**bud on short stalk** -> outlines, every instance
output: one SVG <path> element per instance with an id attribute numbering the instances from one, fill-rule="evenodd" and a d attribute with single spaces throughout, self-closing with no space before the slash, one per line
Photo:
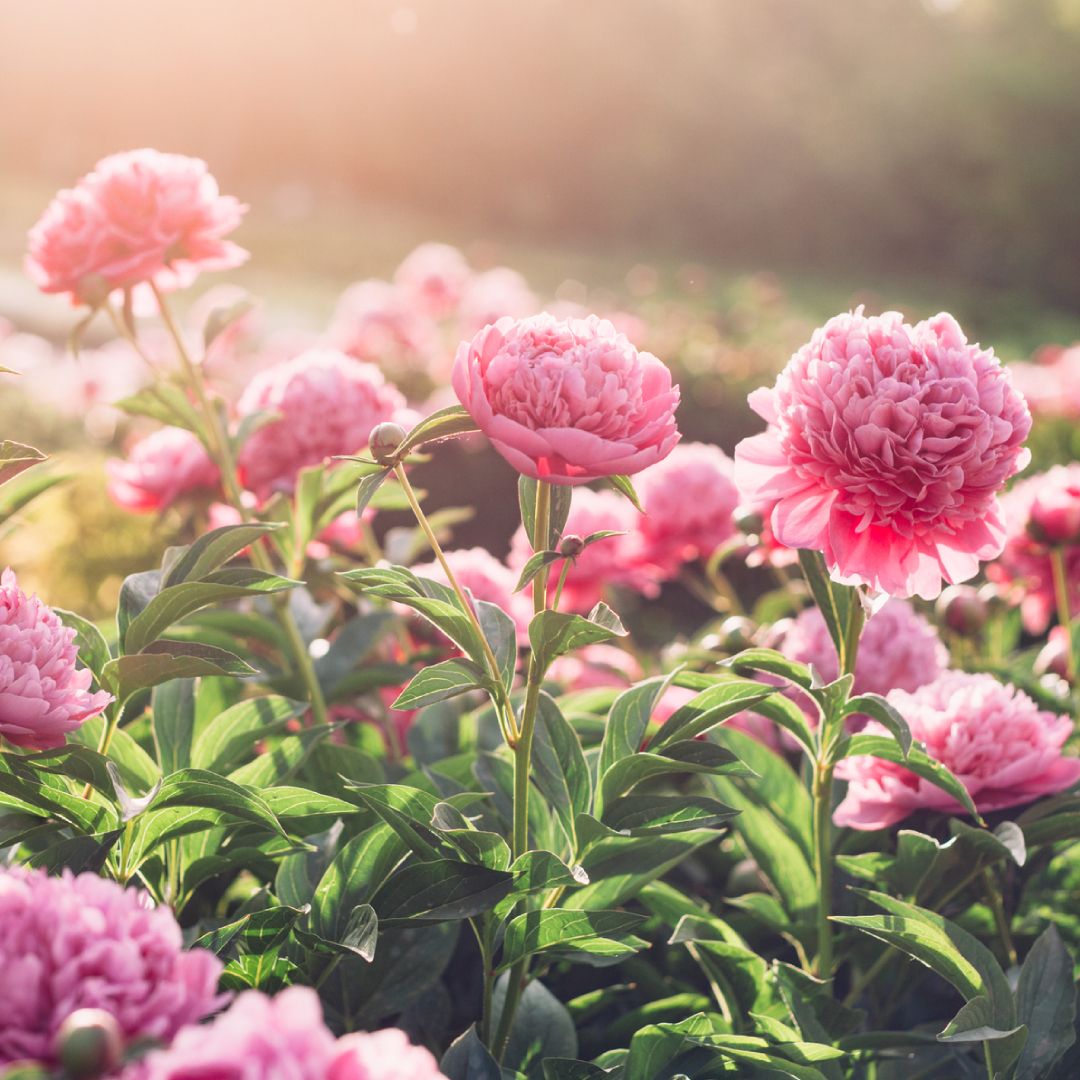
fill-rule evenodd
<path id="1" fill-rule="evenodd" d="M 1053 488 L 1037 496 L 1031 506 L 1028 530 L 1033 538 L 1052 547 L 1080 545 L 1080 487 L 1069 487 L 1062 489 Z"/>
<path id="2" fill-rule="evenodd" d="M 989 616 L 989 607 L 987 602 L 973 586 L 965 585 L 953 585 L 945 589 L 938 599 L 935 610 L 939 621 L 951 631 L 965 637 L 974 637 L 984 628 Z"/>
<path id="3" fill-rule="evenodd" d="M 406 432 L 399 424 L 392 422 L 382 422 L 372 429 L 369 439 L 369 448 L 373 458 L 379 465 L 392 466 L 397 463 L 395 456 L 399 447 L 406 437 Z"/>
<path id="4" fill-rule="evenodd" d="M 569 534 L 562 538 L 559 549 L 560 554 L 567 558 L 574 559 L 585 549 L 585 544 L 583 538 L 575 534 Z"/>
<path id="5" fill-rule="evenodd" d="M 71 1013 L 59 1028 L 56 1039 L 56 1052 L 62 1066 L 71 1077 L 90 1079 L 112 1071 L 119 1065 L 123 1052 L 123 1040 L 117 1020 L 107 1010 L 86 1008 Z"/>

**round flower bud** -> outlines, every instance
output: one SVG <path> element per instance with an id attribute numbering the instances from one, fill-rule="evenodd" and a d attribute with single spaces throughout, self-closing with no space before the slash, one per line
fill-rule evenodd
<path id="1" fill-rule="evenodd" d="M 562 555 L 568 558 L 576 558 L 585 548 L 585 544 L 583 538 L 575 533 L 563 536 L 560 545 L 559 550 Z"/>
<path id="2" fill-rule="evenodd" d="M 114 1070 L 119 1063 L 123 1052 L 123 1040 L 117 1020 L 106 1010 L 95 1008 L 83 1008 L 75 1011 L 69 1015 L 59 1028 L 56 1039 L 56 1055 L 66 1072 L 75 1077 L 95 1077 Z"/>
<path id="3" fill-rule="evenodd" d="M 985 625 L 989 614 L 987 602 L 981 597 L 979 590 L 970 585 L 954 585 L 945 589 L 937 601 L 935 610 L 939 621 L 953 632 L 966 637 L 975 637 Z"/>
<path id="4" fill-rule="evenodd" d="M 1060 627 L 1055 627 L 1051 632 L 1046 643 L 1037 656 L 1034 665 L 1034 672 L 1040 676 L 1050 674 L 1066 680 L 1068 672 L 1068 652 L 1066 635 L 1067 631 Z"/>
<path id="5" fill-rule="evenodd" d="M 369 440 L 369 448 L 374 459 L 380 464 L 389 466 L 395 463 L 395 455 L 398 448 L 406 437 L 406 432 L 399 424 L 388 421 L 379 424 L 372 430 Z"/>
<path id="6" fill-rule="evenodd" d="M 1080 544 L 1080 470 L 1074 470 L 1073 483 L 1061 483 L 1058 487 L 1048 486 L 1036 495 L 1030 507 L 1029 531 L 1035 538 L 1053 547 Z"/>

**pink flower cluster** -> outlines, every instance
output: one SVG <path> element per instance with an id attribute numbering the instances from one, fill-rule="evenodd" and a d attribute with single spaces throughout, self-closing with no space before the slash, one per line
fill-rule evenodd
<path id="1" fill-rule="evenodd" d="M 277 417 L 255 431 L 240 450 L 239 465 L 243 483 L 263 502 L 276 492 L 292 493 L 298 470 L 338 456 L 365 453 L 370 432 L 379 423 L 399 418 L 406 406 L 404 398 L 375 365 L 362 363 L 335 350 L 311 350 L 256 375 L 241 396 L 236 409 L 241 417 L 267 412 Z"/>
<path id="2" fill-rule="evenodd" d="M 560 321 L 548 314 L 520 320 L 501 319 L 458 347 L 452 378 L 458 398 L 493 445 L 520 474 L 558 484 L 577 485 L 605 476 L 636 473 L 664 458 L 679 440 L 674 414 L 680 396 L 668 369 L 655 356 L 639 351 L 607 321 L 596 318 Z"/>
<path id="3" fill-rule="evenodd" d="M 67 734 L 104 709 L 113 698 L 105 691 L 91 692 L 92 673 L 86 668 L 76 668 L 77 648 L 74 643 L 75 631 L 63 625 L 57 615 L 35 596 L 29 596 L 20 589 L 13 571 L 6 568 L 0 576 L 0 735 L 16 746 L 36 750 L 43 750 L 64 745 Z"/>
<path id="4" fill-rule="evenodd" d="M 1067 348 L 1049 347 L 1041 350 L 1032 363 L 1019 362 L 1009 365 L 1015 385 L 1025 395 L 1033 412 L 1047 417 L 1080 418 L 1080 342 Z"/>
<path id="5" fill-rule="evenodd" d="M 1062 756 L 1062 747 L 1074 729 L 1070 718 L 1040 710 L 1033 700 L 1015 687 L 1001 684 L 991 675 L 950 671 L 915 691 L 893 690 L 887 698 L 906 719 L 914 739 L 924 744 L 927 754 L 947 766 L 965 786 L 980 813 L 1004 809 L 1064 790 L 1080 779 L 1080 758 Z M 837 776 L 849 782 L 847 794 L 833 816 L 837 824 L 865 830 L 888 828 L 919 808 L 961 814 L 963 809 L 950 795 L 901 766 L 868 755 L 847 758 L 837 767 Z M 885 733 L 875 720 L 864 729 L 869 734 Z"/>
<path id="6" fill-rule="evenodd" d="M 220 472 L 197 437 L 183 428 L 165 427 L 145 437 L 133 446 L 125 460 L 111 459 L 105 465 L 110 497 L 121 507 L 136 513 L 162 512 L 182 497 L 198 492 L 215 493 L 220 485 Z"/>
<path id="7" fill-rule="evenodd" d="M 1001 557 L 987 567 L 987 575 L 994 582 L 1005 587 L 1020 607 L 1025 628 L 1032 633 L 1042 633 L 1050 623 L 1056 604 L 1051 547 L 1060 545 L 1064 567 L 1064 580 L 1072 612 L 1080 611 L 1080 463 L 1054 466 L 1046 472 L 1022 479 L 1002 498 L 1008 537 Z"/>
<path id="8" fill-rule="evenodd" d="M 980 562 L 999 555 L 1006 536 L 996 494 L 1029 460 L 1023 444 L 1032 423 L 1025 402 L 992 352 L 969 344 L 954 319 L 945 313 L 910 327 L 897 312 L 866 318 L 861 310 L 831 319 L 792 358 L 772 389 L 759 389 L 750 396 L 750 405 L 769 424 L 765 433 L 743 440 L 736 450 L 736 479 L 748 505 L 772 505 L 771 522 L 777 541 L 787 546 L 821 551 L 837 579 L 899 596 L 937 597 L 944 581 L 959 582 L 976 574 Z"/>
<path id="9" fill-rule="evenodd" d="M 222 196 L 204 161 L 145 148 L 106 157 L 72 189 L 60 191 L 30 233 L 26 270 L 44 292 L 68 294 L 75 303 L 101 303 L 112 290 L 150 283 L 165 291 L 189 285 L 201 271 L 231 269 L 246 260 L 247 252 L 224 238 L 239 225 L 246 207 L 230 196 Z"/>
<path id="10" fill-rule="evenodd" d="M 305 987 L 292 987 L 271 998 L 255 990 L 242 993 L 228 1010 L 208 1025 L 184 1028 L 168 1048 L 150 1053 L 143 1062 L 129 1069 L 130 1080 L 280 1080 L 436 1080 L 442 1077 L 435 1059 L 426 1049 L 411 1044 L 403 1031 L 391 1029 L 370 1033 L 352 1033 L 337 1040 L 324 1024 L 317 992 Z"/>
<path id="11" fill-rule="evenodd" d="M 0 1064 L 24 1059 L 50 1063 L 55 1060 L 54 1038 L 63 1021 L 78 1008 L 100 1008 L 114 1016 L 125 1040 L 145 1037 L 168 1041 L 183 1025 L 196 1023 L 224 1003 L 215 990 L 222 965 L 212 953 L 201 949 L 183 950 L 180 928 L 169 908 L 154 908 L 145 892 L 125 889 L 92 873 L 49 877 L 42 871 L 13 866 L 0 870 Z"/>

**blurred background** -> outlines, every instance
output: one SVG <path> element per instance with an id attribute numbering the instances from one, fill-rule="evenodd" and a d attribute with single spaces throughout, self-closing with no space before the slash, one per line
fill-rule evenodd
<path id="1" fill-rule="evenodd" d="M 726 446 L 757 426 L 744 407 L 745 387 L 767 380 L 824 317 L 864 301 L 872 311 L 897 306 L 914 320 L 949 308 L 970 333 L 1011 361 L 1080 338 L 1080 0 L 545 0 L 228 0 L 94 0 L 0 0 L 0 318 L 61 347 L 78 314 L 61 299 L 38 296 L 20 271 L 26 233 L 57 188 L 71 183 L 106 153 L 143 145 L 204 157 L 225 190 L 252 204 L 237 240 L 252 252 L 250 264 L 228 277 L 263 297 L 268 325 L 316 331 L 327 325 L 342 288 L 359 278 L 384 277 L 422 240 L 457 244 L 478 270 L 504 264 L 521 272 L 543 302 L 630 310 L 652 328 L 644 342 L 678 367 L 686 388 L 683 430 Z M 144 562 L 148 523 L 117 522 L 98 478 L 76 484 L 81 514 L 96 506 L 112 549 L 101 553 L 93 595 L 80 595 L 72 532 L 49 526 L 49 565 L 64 603 L 106 603 L 125 564 Z M 113 454 L 129 434 L 122 425 L 88 435 L 38 397 L 33 409 L 8 381 L 0 392 L 2 435 L 33 442 L 50 452 Z M 42 548 L 41 530 L 1 551 L 8 560 Z M 434 496 L 447 504 L 458 496 L 451 485 Z M 214 284 L 206 275 L 193 296 Z"/>

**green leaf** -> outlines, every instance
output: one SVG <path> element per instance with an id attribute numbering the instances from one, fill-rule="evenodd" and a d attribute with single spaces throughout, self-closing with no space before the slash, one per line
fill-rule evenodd
<path id="1" fill-rule="evenodd" d="M 472 1025 L 453 1041 L 442 1057 L 439 1067 L 441 1074 L 449 1080 L 503 1080 L 503 1071 L 478 1036 L 475 1025 Z"/>
<path id="2" fill-rule="evenodd" d="M 837 584 L 831 579 L 821 552 L 799 549 L 798 556 L 801 569 L 817 606 L 824 618 L 830 636 L 840 659 L 839 670 L 844 670 L 846 645 L 845 640 L 852 612 L 852 605 L 861 603 L 854 588 Z"/>
<path id="3" fill-rule="evenodd" d="M 198 413 L 184 390 L 174 384 L 160 380 L 135 394 L 116 402 L 114 406 L 131 415 L 150 417 L 170 426 L 179 427 L 202 436 L 202 424 Z"/>
<path id="4" fill-rule="evenodd" d="M 943 1043 L 988 1043 L 990 1067 L 994 1076 L 1003 1076 L 1019 1055 L 1027 1040 L 1028 1033 L 1026 1027 L 1018 1025 L 1006 1030 L 996 1026 L 994 1008 L 985 996 L 980 995 L 967 1002 L 939 1035 L 938 1040 Z"/>
<path id="5" fill-rule="evenodd" d="M 306 914 L 306 908 L 279 906 L 251 912 L 216 929 L 202 935 L 193 942 L 194 947 L 207 949 L 219 956 L 231 951 L 241 954 L 256 954 L 269 951 L 282 943 L 297 920 Z"/>
<path id="6" fill-rule="evenodd" d="M 399 445 L 395 455 L 396 460 L 402 460 L 414 449 L 425 444 L 450 438 L 478 430 L 476 423 L 466 409 L 460 405 L 452 405 L 439 410 L 420 421 L 407 435 Z"/>
<path id="7" fill-rule="evenodd" d="M 877 721 L 885 727 L 897 742 L 905 759 L 909 752 L 912 744 L 912 736 L 907 722 L 897 709 L 883 697 L 877 694 L 868 693 L 849 699 L 844 711 L 844 715 L 866 715 Z"/>
<path id="8" fill-rule="evenodd" d="M 575 888 L 589 883 L 588 874 L 579 866 L 570 867 L 550 851 L 526 851 L 509 865 L 509 871 L 514 878 L 513 895 L 523 894 L 555 888 Z"/>
<path id="9" fill-rule="evenodd" d="M 396 710 L 417 709 L 482 687 L 489 681 L 479 665 L 468 659 L 456 658 L 422 669 L 407 685 L 390 707 Z"/>
<path id="10" fill-rule="evenodd" d="M 623 475 L 612 475 L 605 478 L 606 484 L 627 498 L 639 513 L 645 512 L 629 476 Z"/>
<path id="11" fill-rule="evenodd" d="M 674 675 L 649 678 L 622 692 L 612 704 L 606 724 L 598 762 L 598 773 L 602 778 L 616 762 L 625 757 L 637 753 L 643 744 L 651 715 L 656 703 L 671 683 Z"/>
<path id="12" fill-rule="evenodd" d="M 45 455 L 36 449 L 32 447 L 8 440 L 3 440 L 0 444 L 0 485 L 5 483 L 33 465 L 45 460 Z"/>
<path id="13" fill-rule="evenodd" d="M 124 579 L 119 593 L 117 613 L 118 639 L 122 645 L 130 623 L 158 593 L 161 583 L 161 571 L 153 570 L 130 575 Z"/>
<path id="14" fill-rule="evenodd" d="M 78 660 L 92 672 L 100 686 L 103 668 L 111 658 L 109 647 L 101 631 L 91 622 L 73 612 L 60 608 L 52 608 L 54 612 L 65 626 L 75 630 L 75 642 L 79 655 Z"/>
<path id="15" fill-rule="evenodd" d="M 481 629 L 494 654 L 503 686 L 508 691 L 512 688 L 517 665 L 518 653 L 517 628 L 512 618 L 495 604 L 480 600 L 474 600 L 474 606 Z"/>
<path id="16" fill-rule="evenodd" d="M 405 785 L 381 785 L 346 781 L 346 786 L 359 800 L 387 823 L 419 858 L 426 861 L 440 861 L 449 851 L 443 839 L 431 826 L 439 800 L 427 792 Z"/>
<path id="17" fill-rule="evenodd" d="M 807 666 L 792 660 L 775 650 L 764 648 L 749 648 L 721 662 L 721 666 L 730 668 L 740 674 L 756 671 L 762 671 L 778 676 L 803 688 L 809 690 L 814 684 L 813 676 Z"/>
<path id="18" fill-rule="evenodd" d="M 224 812 L 235 818 L 263 827 L 287 840 L 287 836 L 273 812 L 259 795 L 223 777 L 199 769 L 183 769 L 165 777 L 161 788 L 148 809 L 155 811 L 175 807 L 203 807 Z"/>
<path id="19" fill-rule="evenodd" d="M 535 537 L 535 516 L 536 494 L 539 482 L 532 478 L 521 475 L 518 481 L 519 505 L 522 523 L 534 551 L 545 550 L 553 550 L 557 548 L 570 510 L 573 490 L 571 486 L 554 484 L 550 484 L 550 527 L 547 539 Z"/>
<path id="20" fill-rule="evenodd" d="M 565 1005 L 537 979 L 532 979 L 524 989 L 511 1028 L 504 1059 L 505 1076 L 521 1077 L 535 1074 L 540 1062 L 551 1056 L 573 1056 L 579 1051 L 574 1021 Z M 504 974 L 496 981 L 493 996 L 492 1018 L 496 1029 L 504 1006 L 510 977 Z"/>
<path id="21" fill-rule="evenodd" d="M 546 610 L 535 615 L 529 626 L 529 637 L 536 662 L 541 671 L 546 671 L 554 659 L 573 650 L 590 644 L 607 641 L 613 637 L 626 636 L 626 631 L 618 617 L 607 605 L 601 602 L 585 617 L 579 615 Z"/>
<path id="22" fill-rule="evenodd" d="M 455 921 L 478 915 L 492 908 L 509 893 L 513 883 L 511 874 L 468 863 L 442 859 L 433 861 L 410 863 L 395 874 L 379 891 L 372 902 L 383 926 L 407 925 L 410 921 Z"/>
<path id="23" fill-rule="evenodd" d="M 1016 993 L 1017 1020 L 1028 1029 L 1028 1038 L 1016 1065 L 1015 1080 L 1031 1080 L 1050 1075 L 1054 1066 L 1076 1040 L 1076 989 L 1073 958 L 1063 943 L 1054 925 L 1050 924 L 1033 945 L 1021 968 Z"/>
<path id="24" fill-rule="evenodd" d="M 184 548 L 176 549 L 176 555 L 162 577 L 161 585 L 162 589 L 189 582 L 201 580 L 224 565 L 232 557 L 259 540 L 263 536 L 281 527 L 279 523 L 258 522 L 223 526 L 211 530 Z"/>
<path id="25" fill-rule="evenodd" d="M 139 654 L 120 657 L 109 662 L 103 670 L 103 679 L 107 688 L 122 702 L 136 691 L 150 688 L 173 679 L 206 676 L 229 675 L 241 677 L 256 674 L 256 670 L 235 654 L 214 646 L 163 639 L 150 644 Z"/>
<path id="26" fill-rule="evenodd" d="M 577 848 L 575 818 L 577 814 L 587 812 L 592 802 L 592 780 L 579 737 L 556 704 L 546 693 L 540 696 L 532 753 L 532 780 L 549 804 L 560 822 L 568 840 L 571 853 Z"/>
<path id="27" fill-rule="evenodd" d="M 639 951 L 646 944 L 629 932 L 644 921 L 643 916 L 617 911 L 597 911 L 557 908 L 525 912 L 511 920 L 506 929 L 501 960 L 496 970 L 502 971 L 531 956 L 542 953 L 586 963 L 597 962 L 601 965 L 616 962 Z"/>
<path id="28" fill-rule="evenodd" d="M 358 516 L 362 516 L 364 512 L 381 486 L 391 474 L 392 469 L 384 469 L 378 472 L 367 475 L 360 482 L 357 488 L 357 494 L 355 511 Z"/>
<path id="29" fill-rule="evenodd" d="M 258 955 L 244 955 L 229 962 L 222 973 L 219 984 L 222 990 L 237 991 L 253 989 L 272 994 L 292 984 L 301 969 L 293 962 L 272 951 Z"/>
<path id="30" fill-rule="evenodd" d="M 71 474 L 55 471 L 46 465 L 22 472 L 17 479 L 2 484 L 0 492 L 0 524 L 4 524 L 21 510 L 47 491 L 71 478 Z"/>
<path id="31" fill-rule="evenodd" d="M 603 816 L 602 823 L 615 831 L 629 835 L 657 835 L 706 828 L 717 828 L 740 812 L 708 796 L 651 794 L 629 795 L 619 798 L 608 804 Z"/>
<path id="32" fill-rule="evenodd" d="M 192 764 L 191 755 L 195 721 L 195 680 L 191 678 L 173 680 L 155 688 L 151 698 L 151 727 L 158 764 L 164 774 L 173 773 Z"/>
<path id="33" fill-rule="evenodd" d="M 281 730 L 288 722 L 306 711 L 307 705 L 277 696 L 267 696 L 243 701 L 227 709 L 211 720 L 195 741 L 189 760 L 166 768 L 167 772 L 187 764 L 199 769 L 226 775 L 243 763 L 257 741 Z"/>
<path id="34" fill-rule="evenodd" d="M 219 336 L 226 330 L 252 311 L 257 305 L 251 296 L 242 296 L 232 302 L 216 306 L 209 312 L 203 327 L 203 336 L 204 350 L 208 351 Z"/>
<path id="35" fill-rule="evenodd" d="M 544 550 L 534 553 L 523 566 L 513 591 L 517 593 L 526 587 L 542 569 L 548 567 L 561 560 L 563 556 L 557 551 Z"/>
<path id="36" fill-rule="evenodd" d="M 675 711 L 648 743 L 648 750 L 656 754 L 672 743 L 693 738 L 706 732 L 737 713 L 753 706 L 776 692 L 775 688 L 765 687 L 758 683 L 738 678 L 719 682 L 700 693 L 689 702 Z"/>

